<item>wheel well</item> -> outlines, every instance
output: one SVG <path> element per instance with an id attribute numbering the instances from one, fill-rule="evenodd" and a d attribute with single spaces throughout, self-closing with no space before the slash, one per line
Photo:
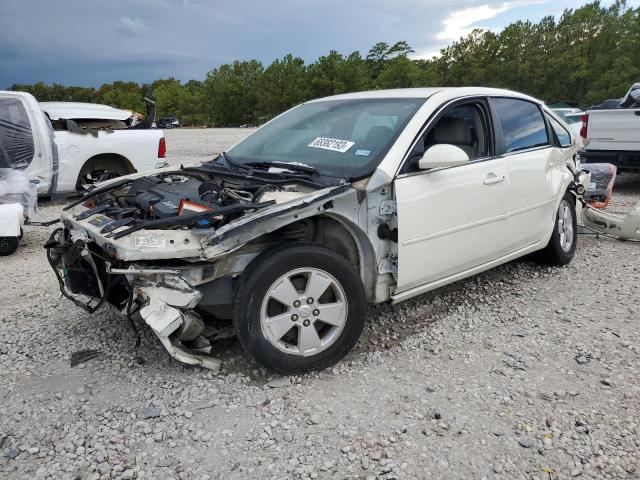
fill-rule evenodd
<path id="1" fill-rule="evenodd" d="M 80 171 L 78 181 L 79 181 L 82 176 L 87 173 L 97 169 L 104 169 L 108 168 L 114 170 L 114 169 L 121 175 L 136 173 L 136 170 L 128 159 L 122 155 L 111 153 L 94 155 L 85 162 Z"/>
<path id="2" fill-rule="evenodd" d="M 375 269 L 375 255 L 372 247 L 364 232 L 360 233 L 357 226 L 351 226 L 347 221 L 343 221 L 327 215 L 319 215 L 294 222 L 255 239 L 252 243 L 267 243 L 269 247 L 282 248 L 283 244 L 304 241 L 309 241 L 326 247 L 339 254 L 349 261 L 360 275 L 362 279 L 369 298 L 373 298 L 375 287 L 375 278 L 372 273 Z"/>

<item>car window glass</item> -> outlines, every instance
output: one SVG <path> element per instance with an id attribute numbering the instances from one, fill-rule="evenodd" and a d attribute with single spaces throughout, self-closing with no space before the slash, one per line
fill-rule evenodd
<path id="1" fill-rule="evenodd" d="M 425 100 L 421 98 L 401 98 L 397 99 L 361 99 L 327 100 L 307 103 L 295 108 L 270 122 L 228 151 L 226 155 L 239 164 L 248 164 L 258 162 L 279 162 L 300 163 L 315 168 L 322 175 L 339 178 L 357 178 L 371 174 L 408 122 Z"/>
<path id="2" fill-rule="evenodd" d="M 481 106 L 475 103 L 455 106 L 446 111 L 430 129 L 418 140 L 409 157 L 404 171 L 418 171 L 417 162 L 431 146 L 438 144 L 450 144 L 458 147 L 465 151 L 470 160 L 486 157 L 490 155 L 489 148 L 489 132 Z"/>
<path id="3" fill-rule="evenodd" d="M 568 147 L 572 145 L 571 141 L 571 137 L 568 131 L 556 120 L 552 117 L 548 116 L 547 117 L 552 127 L 561 147 Z"/>
<path id="4" fill-rule="evenodd" d="M 30 121 L 26 110 L 21 100 L 17 98 L 0 98 L 0 168 L 25 168 L 32 162 L 34 155 L 34 144 Z"/>
<path id="5" fill-rule="evenodd" d="M 506 153 L 546 145 L 549 143 L 546 127 L 542 114 L 538 106 L 533 103 L 522 100 L 510 98 L 493 98 L 492 103 L 495 110 L 502 129 L 505 149 Z"/>

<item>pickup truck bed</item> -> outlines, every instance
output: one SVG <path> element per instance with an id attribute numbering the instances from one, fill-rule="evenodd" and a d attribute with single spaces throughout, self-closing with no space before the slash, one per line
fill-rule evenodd
<path id="1" fill-rule="evenodd" d="M 597 109 L 587 111 L 583 123 L 581 135 L 588 140 L 586 148 L 581 154 L 582 163 L 610 163 L 616 165 L 620 171 L 640 172 L 640 110 L 636 102 L 633 108 Z M 640 85 L 635 84 L 625 98 L 629 97 Z M 633 100 L 622 104 L 633 105 Z"/>

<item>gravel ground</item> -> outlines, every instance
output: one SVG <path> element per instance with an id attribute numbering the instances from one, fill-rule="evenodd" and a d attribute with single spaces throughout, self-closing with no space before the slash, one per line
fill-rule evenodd
<path id="1" fill-rule="evenodd" d="M 28 229 L 19 253 L 0 262 L 0 277 L 7 279 L 0 295 L 0 381 L 3 387 L 0 408 L 0 478 L 118 478 L 243 479 L 332 478 L 339 479 L 398 478 L 495 479 L 640 478 L 640 336 L 637 288 L 640 283 L 640 245 L 583 235 L 574 261 L 566 268 L 546 268 L 524 259 L 393 307 L 385 305 L 370 308 L 368 325 L 359 344 L 344 362 L 325 372 L 289 378 L 277 377 L 248 363 L 235 340 L 216 346 L 225 366 L 220 375 L 172 361 L 149 330 L 142 327 L 142 344 L 137 350 L 126 319 L 107 309 L 89 316 L 61 297 L 42 250 L 48 229 Z M 238 140 L 247 130 L 168 130 L 168 147 L 175 162 L 201 158 Z M 627 211 L 640 195 L 640 176 L 623 176 L 618 181 L 612 210 Z M 101 351 L 98 357 L 71 369 L 70 354 L 87 348 Z M 40 216 L 50 218 L 58 214 L 61 204 L 45 204 Z"/>

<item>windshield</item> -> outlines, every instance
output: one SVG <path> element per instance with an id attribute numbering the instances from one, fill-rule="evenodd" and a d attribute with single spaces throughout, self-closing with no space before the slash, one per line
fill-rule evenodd
<path id="1" fill-rule="evenodd" d="M 353 179 L 370 175 L 386 153 L 407 123 L 425 100 L 421 98 L 405 98 L 401 99 L 379 99 L 333 100 L 308 103 L 295 108 L 270 122 L 227 152 L 227 156 L 236 164 L 256 164 L 285 163 L 302 165 L 313 168 L 320 176 Z"/>

